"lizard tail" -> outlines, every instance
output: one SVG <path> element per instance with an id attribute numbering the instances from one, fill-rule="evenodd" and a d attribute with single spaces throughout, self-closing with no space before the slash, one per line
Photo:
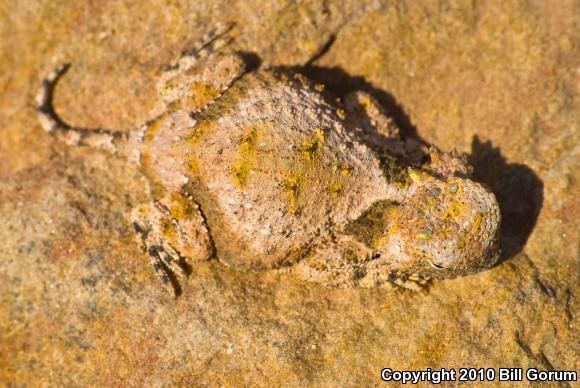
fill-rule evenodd
<path id="1" fill-rule="evenodd" d="M 78 145 L 105 150 L 111 153 L 117 153 L 121 150 L 125 149 L 131 133 L 119 131 L 114 131 L 102 129 L 94 129 L 78 128 L 65 123 L 58 115 L 55 111 L 52 103 L 53 91 L 58 81 L 61 77 L 69 68 L 71 64 L 63 64 L 54 69 L 43 81 L 36 96 L 36 106 L 40 123 L 44 130 L 54 136 L 58 139 L 70 145 Z"/>

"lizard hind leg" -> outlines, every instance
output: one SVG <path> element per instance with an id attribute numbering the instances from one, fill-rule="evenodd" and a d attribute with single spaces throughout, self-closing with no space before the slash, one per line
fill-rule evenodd
<path id="1" fill-rule="evenodd" d="M 191 264 L 196 261 L 209 260 L 215 253 L 203 215 L 195 202 L 188 197 L 178 194 L 174 194 L 148 204 L 144 204 L 135 208 L 131 215 L 134 228 L 142 248 L 149 256 L 153 267 L 160 279 L 163 286 L 177 298 L 182 292 L 182 284 L 192 271 Z"/>

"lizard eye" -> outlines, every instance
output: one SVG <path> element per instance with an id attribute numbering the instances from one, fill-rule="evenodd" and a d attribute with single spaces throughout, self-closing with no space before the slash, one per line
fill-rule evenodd
<path id="1" fill-rule="evenodd" d="M 429 264 L 433 267 L 438 269 L 442 269 L 445 268 L 441 265 L 431 261 L 429 261 Z"/>

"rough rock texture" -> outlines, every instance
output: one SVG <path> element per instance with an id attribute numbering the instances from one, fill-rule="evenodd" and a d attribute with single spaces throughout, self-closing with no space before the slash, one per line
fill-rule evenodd
<path id="1" fill-rule="evenodd" d="M 358 385 L 378 383 L 381 367 L 408 368 L 532 366 L 542 369 L 578 369 L 579 217 L 580 30 L 578 2 L 520 1 L 451 4 L 437 2 L 321 1 L 267 3 L 263 1 L 93 2 L 1 1 L 0 9 L 0 385 L 116 385 L 227 384 Z M 131 206 L 144 199 L 140 175 L 122 162 L 101 153 L 59 145 L 41 130 L 32 105 L 39 79 L 57 63 L 68 60 L 76 63 L 57 90 L 56 105 L 66 120 L 82 126 L 124 128 L 142 122 L 154 103 L 154 79 L 164 65 L 217 21 L 237 21 L 239 49 L 256 53 L 264 64 L 295 66 L 309 64 L 302 72 L 340 96 L 353 89 L 365 89 L 387 106 L 403 130 L 449 151 L 453 147 L 470 154 L 478 178 L 489 185 L 499 199 L 503 217 L 503 262 L 494 269 L 472 276 L 434 283 L 423 293 L 387 289 L 356 290 L 332 289 L 298 281 L 289 275 L 237 272 L 212 262 L 194 267 L 184 294 L 176 301 L 165 294 L 136 244 L 127 221 Z"/>

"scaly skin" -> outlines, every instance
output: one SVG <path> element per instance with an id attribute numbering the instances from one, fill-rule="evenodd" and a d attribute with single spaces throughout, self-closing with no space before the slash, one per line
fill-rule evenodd
<path id="1" fill-rule="evenodd" d="M 427 153 L 419 143 L 402 139 L 396 126 L 372 97 L 359 91 L 346 97 L 344 106 L 332 101 L 302 76 L 271 69 L 247 73 L 241 56 L 223 50 L 227 28 L 209 34 L 196 48 L 181 56 L 159 81 L 160 105 L 151 121 L 132 132 L 91 131 L 66 125 L 56 116 L 51 104 L 51 90 L 64 69 L 59 68 L 45 79 L 37 98 L 40 120 L 44 129 L 70 144 L 93 146 L 126 156 L 129 161 L 139 163 L 150 184 L 152 202 L 138 206 L 131 215 L 137 236 L 164 284 L 179 296 L 189 264 L 214 257 L 233 267 L 248 270 L 289 270 L 308 280 L 332 286 L 369 287 L 391 282 L 409 287 L 431 278 L 447 278 L 479 271 L 493 265 L 499 256 L 498 239 L 500 218 L 497 200 L 487 189 L 469 179 L 470 167 L 461 156 L 431 148 Z"/>

